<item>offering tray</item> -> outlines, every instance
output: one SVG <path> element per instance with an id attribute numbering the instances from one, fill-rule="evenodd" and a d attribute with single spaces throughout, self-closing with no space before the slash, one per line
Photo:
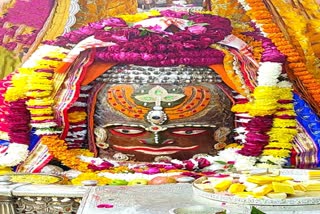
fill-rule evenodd
<path id="1" fill-rule="evenodd" d="M 227 192 L 217 192 L 219 193 L 209 192 L 205 191 L 197 187 L 196 185 L 201 183 L 207 179 L 206 177 L 202 177 L 196 180 L 195 180 L 192 186 L 193 190 L 195 196 L 197 196 L 211 200 L 225 203 L 234 204 L 248 205 L 263 206 L 295 206 L 316 205 L 320 205 L 320 191 L 314 191 L 306 192 L 305 196 L 295 197 L 289 197 L 285 199 L 272 199 L 265 197 L 260 198 L 248 197 L 243 198 L 232 194 Z"/>
<path id="2" fill-rule="evenodd" d="M 62 184 L 65 180 L 65 178 L 61 176 L 49 174 L 39 173 L 15 173 L 13 174 L 8 174 L 4 175 L 9 177 L 9 181 L 15 183 L 21 183 L 40 184 Z"/>

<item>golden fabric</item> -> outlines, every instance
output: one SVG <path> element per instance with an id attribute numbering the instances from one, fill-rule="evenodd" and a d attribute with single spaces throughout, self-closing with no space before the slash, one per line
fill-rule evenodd
<path id="1" fill-rule="evenodd" d="M 20 60 L 19 58 L 14 56 L 15 55 L 4 48 L 0 47 L 0 79 L 4 78 L 6 76 L 13 71 L 19 64 L 20 66 Z"/>
<path id="2" fill-rule="evenodd" d="M 119 0 L 115 1 L 97 0 L 79 0 L 80 10 L 76 15 L 77 22 L 76 23 L 73 27 L 75 29 L 87 24 L 91 22 L 94 22 L 107 17 L 115 16 L 123 14 L 133 14 L 137 12 L 137 0 Z"/>
<path id="3" fill-rule="evenodd" d="M 9 34 L 4 33 L 2 41 L 3 46 L 10 44 L 15 44 L 15 47 L 11 49 L 7 49 L 3 48 L 0 51 L 0 79 L 1 79 L 16 69 L 21 63 L 25 62 L 28 58 L 37 48 L 43 40 L 46 33 L 51 26 L 51 21 L 55 14 L 55 10 L 58 3 L 54 3 L 49 9 L 50 13 L 42 14 L 49 17 L 43 20 L 45 21 L 42 27 L 36 30 L 31 24 L 26 22 L 18 24 L 19 23 L 13 23 L 9 20 L 4 22 L 3 27 L 5 30 L 9 31 L 17 27 L 13 36 Z M 14 8 L 17 1 L 15 0 L 6 0 L 0 3 L 0 17 L 3 17 L 6 13 L 10 13 L 10 9 Z M 31 44 L 21 41 L 20 36 L 22 37 L 32 33 L 34 31 L 39 31 L 36 35 L 35 41 Z"/>
<path id="4" fill-rule="evenodd" d="M 70 0 L 58 0 L 54 13 L 54 15 L 51 22 L 50 21 L 50 26 L 45 34 L 43 38 L 43 40 L 52 40 L 56 38 L 57 36 L 62 35 L 63 32 L 67 21 L 69 17 Z"/>
<path id="5" fill-rule="evenodd" d="M 243 29 L 249 28 L 249 26 L 250 18 L 247 16 L 245 11 L 241 5 L 237 0 L 209 0 L 211 1 L 210 8 L 214 15 L 216 15 L 228 18 L 232 21 L 232 26 L 238 28 L 245 28 Z"/>

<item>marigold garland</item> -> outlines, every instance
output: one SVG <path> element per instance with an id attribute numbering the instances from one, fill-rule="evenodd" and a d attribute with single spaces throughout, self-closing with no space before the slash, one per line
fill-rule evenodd
<path id="1" fill-rule="evenodd" d="M 56 135 L 52 135 L 54 136 L 44 136 L 42 137 L 40 142 L 48 147 L 50 154 L 51 154 L 60 161 L 64 165 L 71 168 L 71 169 L 75 169 L 80 171 L 83 172 L 89 172 L 93 171 L 89 169 L 88 168 L 89 163 L 83 162 L 78 156 L 82 155 L 90 157 L 93 157 L 93 153 L 92 153 L 87 150 L 80 150 L 76 149 L 74 150 L 68 149 L 68 148 L 64 140 L 58 139 L 60 138 Z"/>
<path id="2" fill-rule="evenodd" d="M 87 113 L 83 111 L 75 111 L 73 112 L 68 114 L 68 118 L 70 123 L 75 123 L 80 122 L 85 120 L 87 116 Z"/>
<path id="3" fill-rule="evenodd" d="M 30 97 L 45 98 L 51 95 L 52 91 L 50 90 L 46 91 L 28 91 L 24 94 L 26 94 L 26 96 Z"/>
<path id="4" fill-rule="evenodd" d="M 49 49 L 40 48 L 28 61 L 24 63 L 12 77 L 11 86 L 7 90 L 5 94 L 5 99 L 8 103 L 8 114 L 6 115 L 7 121 L 16 121 L 8 123 L 8 134 L 10 142 L 14 145 L 15 143 L 24 144 L 26 145 L 24 153 L 28 154 L 28 146 L 30 142 L 30 128 L 29 124 L 40 123 L 44 122 L 46 126 L 51 124 L 47 121 L 53 121 L 53 111 L 49 111 L 51 115 L 39 115 L 38 113 L 30 118 L 29 109 L 26 105 L 26 99 L 31 97 L 31 99 L 39 97 L 48 96 L 51 94 L 52 87 L 47 87 L 47 84 L 52 84 L 52 81 L 42 81 L 49 77 L 47 74 L 53 63 L 46 63 L 42 58 L 44 52 L 48 52 Z M 13 154 L 9 154 L 9 151 L 14 153 L 16 151 L 8 150 L 8 154 L 1 159 L 11 158 L 11 163 L 7 163 L 12 167 L 12 164 L 16 165 L 25 159 L 28 155 L 22 155 L 16 156 Z M 47 65 L 47 69 L 44 72 L 47 73 L 39 78 L 38 79 L 39 69 L 43 69 L 45 64 Z M 62 48 L 56 47 L 49 51 L 54 51 Z M 20 117 L 17 121 L 17 115 Z M 51 62 L 55 60 L 47 60 Z M 53 127 L 57 124 L 53 123 Z M 32 74 L 36 73 L 36 75 Z M 11 157 L 15 156 L 15 158 Z"/>
<path id="5" fill-rule="evenodd" d="M 10 102 L 11 101 L 17 101 L 17 100 L 25 98 L 25 95 L 27 91 L 27 88 L 25 87 L 27 84 L 28 78 L 30 77 L 31 73 L 31 71 L 27 69 L 18 69 L 18 73 L 14 74 L 13 78 L 12 79 L 12 86 L 8 88 L 5 94 L 5 100 Z"/>
<path id="6" fill-rule="evenodd" d="M 51 106 L 54 102 L 54 100 L 48 97 L 47 98 L 39 99 L 31 99 L 27 101 L 27 105 L 30 106 Z"/>
<path id="7" fill-rule="evenodd" d="M 282 68 L 281 63 L 273 63 L 267 62 L 265 63 L 261 63 L 259 70 L 258 81 L 258 86 L 254 89 L 252 101 L 244 104 L 235 105 L 232 110 L 236 112 L 248 113 L 250 116 L 254 116 L 249 121 L 245 128 L 247 130 L 246 137 L 246 141 L 243 148 L 239 152 L 244 155 L 262 156 L 260 158 L 268 159 L 265 156 L 271 156 L 275 158 L 286 158 L 292 147 L 291 143 L 296 133 L 291 131 L 290 129 L 294 128 L 296 124 L 294 119 L 294 115 L 289 118 L 280 118 L 282 117 L 286 116 L 282 111 L 286 110 L 288 111 L 293 110 L 291 84 L 278 83 Z M 279 132 L 284 133 L 284 137 L 280 138 Z M 271 118 L 278 112 L 278 118 Z M 268 165 L 262 162 L 261 164 Z M 283 105 L 280 101 L 284 102 Z"/>
<path id="8" fill-rule="evenodd" d="M 246 1 L 242 0 L 239 1 L 246 10 L 251 19 L 252 20 L 257 23 L 257 25 L 266 36 L 272 40 L 272 41 L 283 54 L 287 56 L 288 66 L 292 70 L 294 75 L 300 80 L 303 86 L 312 97 L 312 99 L 308 101 L 313 104 L 313 106 L 319 109 L 320 101 L 320 82 L 316 81 L 313 75 L 309 72 L 307 67 L 299 53 L 294 46 L 288 42 L 278 26 L 274 23 L 271 15 L 265 4 L 259 0 L 248 0 Z M 273 33 L 265 33 L 270 30 L 267 29 L 273 29 Z M 303 78 L 306 78 L 310 81 L 307 81 Z M 265 3 L 269 4 L 267 0 Z"/>
<path id="9" fill-rule="evenodd" d="M 239 38 L 247 43 L 252 49 L 253 54 L 254 58 L 257 62 L 260 62 L 261 60 L 262 55 L 263 51 L 263 47 L 262 46 L 263 42 L 258 40 L 256 40 L 252 37 L 247 36 L 240 32 L 234 31 L 233 30 L 233 34 L 237 36 Z"/>
<path id="10" fill-rule="evenodd" d="M 281 0 L 272 1 L 272 3 L 276 8 L 282 19 L 285 23 L 287 27 L 286 29 L 288 30 L 291 37 L 294 37 L 301 47 L 303 51 L 304 57 L 306 61 L 307 70 L 312 73 L 315 77 L 320 78 L 319 62 L 319 58 L 315 55 L 310 39 L 310 35 L 312 32 L 309 26 L 310 24 L 309 19 L 306 18 L 303 11 L 300 11 L 295 8 L 287 6 L 288 2 L 285 2 Z M 315 6 L 314 2 L 307 1 L 303 3 L 306 7 L 306 3 L 308 3 Z M 312 8 L 312 13 L 315 12 L 317 7 Z M 315 32 L 317 28 L 313 28 L 313 32 Z"/>
<path id="11" fill-rule="evenodd" d="M 31 71 L 30 76 L 27 83 L 27 91 L 25 94 L 29 99 L 27 102 L 27 107 L 31 113 L 31 125 L 39 129 L 44 128 L 56 127 L 56 123 L 54 122 L 54 118 L 52 106 L 54 101 L 51 95 L 54 89 L 53 75 L 56 68 L 59 67 L 63 60 L 66 56 L 67 50 L 59 47 L 52 47 L 44 45 L 39 48 L 35 53 L 32 57 L 31 55 L 32 63 L 26 64 L 30 66 L 26 68 Z M 43 53 L 46 53 L 44 58 Z"/>
<path id="12" fill-rule="evenodd" d="M 46 107 L 48 108 L 36 108 L 34 109 L 30 108 L 29 110 L 32 115 L 52 115 L 53 113 L 53 109 L 50 107 Z"/>
<path id="13" fill-rule="evenodd" d="M 294 111 L 294 106 L 292 101 L 293 99 L 293 95 L 292 90 L 290 84 L 286 87 L 278 87 L 277 94 L 281 97 L 281 101 L 286 100 L 290 104 L 284 104 L 278 103 L 278 111 L 275 115 L 279 118 L 274 118 L 273 122 L 273 126 L 269 133 L 270 138 L 269 143 L 265 148 L 261 156 L 268 156 L 270 155 L 274 157 L 285 158 L 289 157 L 291 152 L 292 147 L 293 147 L 291 142 L 293 142 L 294 137 L 297 133 L 296 126 L 295 114 L 289 115 L 286 114 L 286 111 Z"/>
<path id="14" fill-rule="evenodd" d="M 33 115 L 32 120 L 35 121 L 49 120 L 53 120 L 54 118 L 54 116 L 53 115 L 47 116 L 37 116 Z"/>
<path id="15" fill-rule="evenodd" d="M 275 157 L 282 158 L 289 157 L 291 152 L 290 150 L 286 149 L 266 149 L 263 151 L 263 155 L 266 156 L 270 156 L 268 155 Z"/>

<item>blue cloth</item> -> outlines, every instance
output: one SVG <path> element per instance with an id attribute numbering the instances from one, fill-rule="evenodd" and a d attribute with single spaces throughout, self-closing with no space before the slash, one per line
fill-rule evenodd
<path id="1" fill-rule="evenodd" d="M 320 158 L 320 149 L 319 151 L 320 145 L 320 119 L 318 115 L 311 109 L 310 105 L 297 94 L 294 94 L 294 108 L 297 115 L 297 119 L 309 135 L 313 140 L 318 149 L 318 155 L 317 153 L 318 161 Z M 317 162 L 317 166 L 319 167 L 320 165 L 320 161 Z"/>
<path id="2" fill-rule="evenodd" d="M 29 151 L 31 151 L 37 144 L 40 138 L 40 137 L 33 132 L 35 132 L 34 128 L 31 132 L 30 141 L 29 147 Z"/>
<path id="3" fill-rule="evenodd" d="M 0 145 L 3 146 L 8 146 L 10 142 L 5 140 L 0 140 Z"/>

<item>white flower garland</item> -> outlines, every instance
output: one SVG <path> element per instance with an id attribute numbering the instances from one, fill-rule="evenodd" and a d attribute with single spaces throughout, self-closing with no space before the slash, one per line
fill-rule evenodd
<path id="1" fill-rule="evenodd" d="M 62 131 L 60 130 L 49 129 L 43 128 L 45 129 L 37 129 L 35 132 L 35 134 L 39 136 L 44 135 L 61 134 Z"/>
<path id="2" fill-rule="evenodd" d="M 278 79 L 281 74 L 282 68 L 282 63 L 266 62 L 262 62 L 264 63 L 260 63 L 260 67 L 259 67 L 257 80 L 258 82 L 258 86 L 276 86 L 278 82 Z"/>
<path id="3" fill-rule="evenodd" d="M 227 164 L 234 164 L 235 168 L 239 171 L 244 170 L 250 170 L 256 168 L 254 165 L 257 159 L 256 157 L 250 157 L 239 154 L 237 152 L 240 148 L 227 148 L 227 149 L 220 151 L 217 156 L 205 155 L 200 157 L 207 160 L 210 164 L 210 166 L 205 167 L 200 171 L 206 171 L 225 170 L 223 162 Z M 192 170 L 199 170 L 199 163 L 196 159 L 192 158 L 184 161 L 174 159 L 169 162 L 163 162 L 149 163 L 152 164 L 166 164 L 170 165 L 171 164 L 184 166 L 186 161 L 190 161 L 193 165 Z M 105 160 L 98 158 L 89 157 L 81 155 L 79 157 L 82 161 L 96 165 L 102 164 Z M 139 166 L 143 166 L 143 163 L 130 163 L 127 167 L 132 168 Z M 115 167 L 119 166 L 118 162 L 108 160 L 108 162 L 112 163 Z"/>
<path id="4" fill-rule="evenodd" d="M 29 152 L 28 149 L 28 145 L 15 143 L 10 143 L 6 152 L 2 154 L 0 154 L 0 166 L 9 166 L 7 167 L 15 166 L 20 163 L 24 161 L 27 157 Z"/>
<path id="5" fill-rule="evenodd" d="M 245 10 L 246 11 L 252 10 L 251 9 L 251 8 L 247 3 L 245 0 L 241 0 L 237 1 L 240 2 L 242 6 Z"/>

